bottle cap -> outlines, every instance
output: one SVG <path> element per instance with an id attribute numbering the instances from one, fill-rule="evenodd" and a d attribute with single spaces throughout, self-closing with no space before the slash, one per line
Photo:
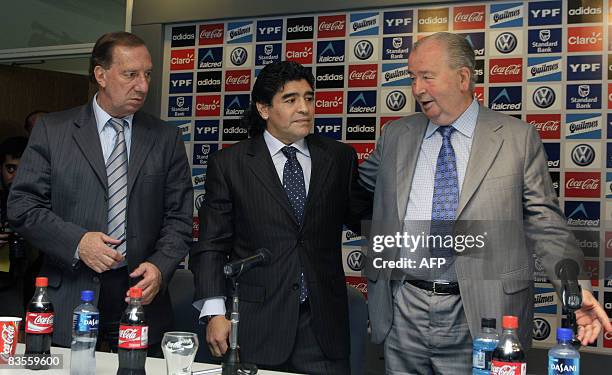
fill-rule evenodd
<path id="1" fill-rule="evenodd" d="M 37 277 L 35 280 L 35 287 L 47 287 L 48 285 L 48 278 L 46 277 Z"/>
<path id="2" fill-rule="evenodd" d="M 572 340 L 573 338 L 573 332 L 571 329 L 567 328 L 557 328 L 557 340 L 568 341 Z"/>
<path id="3" fill-rule="evenodd" d="M 87 302 L 89 302 L 93 301 L 94 297 L 94 292 L 90 290 L 83 290 L 81 293 L 81 300 Z"/>
<path id="4" fill-rule="evenodd" d="M 142 290 L 141 288 L 133 287 L 129 289 L 129 297 L 132 298 L 141 298 L 142 296 Z"/>
<path id="5" fill-rule="evenodd" d="M 503 329 L 517 329 L 518 327 L 518 319 L 516 316 L 506 315 L 504 315 L 502 321 L 502 325 Z"/>
<path id="6" fill-rule="evenodd" d="M 484 328 L 489 328 L 496 329 L 496 319 L 494 318 L 482 318 L 481 321 L 481 327 Z"/>

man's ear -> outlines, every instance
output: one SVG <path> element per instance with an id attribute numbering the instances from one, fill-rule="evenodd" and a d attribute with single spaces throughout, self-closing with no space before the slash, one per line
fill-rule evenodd
<path id="1" fill-rule="evenodd" d="M 106 86 L 106 76 L 105 78 L 106 71 L 102 66 L 98 65 L 94 67 L 94 76 L 99 86 L 103 88 Z"/>
<path id="2" fill-rule="evenodd" d="M 265 104 L 261 103 L 256 103 L 256 106 L 259 114 L 264 120 L 268 120 L 269 116 L 269 106 Z"/>
<path id="3" fill-rule="evenodd" d="M 467 67 L 463 67 L 459 69 L 459 74 L 461 78 L 461 87 L 462 89 L 467 91 L 469 89 L 471 81 L 471 77 L 472 73 L 470 71 Z"/>

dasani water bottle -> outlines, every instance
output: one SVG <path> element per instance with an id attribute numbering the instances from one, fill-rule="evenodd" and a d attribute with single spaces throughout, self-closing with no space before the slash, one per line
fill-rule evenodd
<path id="1" fill-rule="evenodd" d="M 83 303 L 76 307 L 73 314 L 73 324 L 71 350 L 71 360 L 70 375 L 95 375 L 96 364 L 95 359 L 95 350 L 97 338 L 99 322 L 99 310 L 92 304 L 94 292 L 90 290 L 81 291 L 81 299 Z"/>

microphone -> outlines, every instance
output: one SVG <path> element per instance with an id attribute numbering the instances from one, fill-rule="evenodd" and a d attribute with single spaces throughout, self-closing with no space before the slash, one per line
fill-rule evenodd
<path id="1" fill-rule="evenodd" d="M 563 287 L 563 295 L 562 293 L 563 304 L 567 309 L 576 310 L 580 308 L 582 303 L 581 290 L 578 280 L 579 267 L 577 262 L 572 259 L 563 259 L 556 264 L 555 269 L 555 273 L 562 283 Z"/>
<path id="2" fill-rule="evenodd" d="M 267 265 L 270 261 L 271 253 L 268 249 L 264 248 L 259 248 L 254 255 L 238 260 L 228 263 L 224 266 L 223 270 L 226 277 L 232 277 L 240 274 L 257 266 L 263 265 Z"/>

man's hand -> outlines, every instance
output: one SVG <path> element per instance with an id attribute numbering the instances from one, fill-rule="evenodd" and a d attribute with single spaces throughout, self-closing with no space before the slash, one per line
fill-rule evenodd
<path id="1" fill-rule="evenodd" d="M 228 350 L 228 341 L 231 323 L 224 315 L 217 315 L 210 320 L 207 326 L 206 333 L 206 340 L 209 346 L 211 353 L 216 357 L 221 357 Z"/>
<path id="2" fill-rule="evenodd" d="M 594 342 L 597 338 L 603 326 L 605 332 L 612 332 L 612 326 L 606 313 L 598 302 L 589 290 L 582 289 L 582 307 L 576 311 L 576 320 L 578 327 L 578 332 L 577 337 L 581 342 L 582 345 L 587 345 Z"/>
<path id="3" fill-rule="evenodd" d="M 78 252 L 80 260 L 84 262 L 89 267 L 96 272 L 100 273 L 108 270 L 116 264 L 124 259 L 124 256 L 114 249 L 108 246 L 108 244 L 117 245 L 121 243 L 121 241 L 108 236 L 101 232 L 87 232 L 81 239 L 78 246 Z"/>
<path id="4" fill-rule="evenodd" d="M 149 262 L 143 262 L 128 276 L 132 278 L 143 277 L 134 287 L 142 288 L 142 304 L 145 305 L 150 304 L 160 290 L 162 279 L 161 271 L 153 264 Z M 125 301 L 129 303 L 129 291 L 126 291 L 126 297 Z"/>
<path id="5" fill-rule="evenodd" d="M 7 244 L 9 242 L 7 241 L 10 235 L 7 233 L 0 233 L 0 247 L 1 247 Z"/>

